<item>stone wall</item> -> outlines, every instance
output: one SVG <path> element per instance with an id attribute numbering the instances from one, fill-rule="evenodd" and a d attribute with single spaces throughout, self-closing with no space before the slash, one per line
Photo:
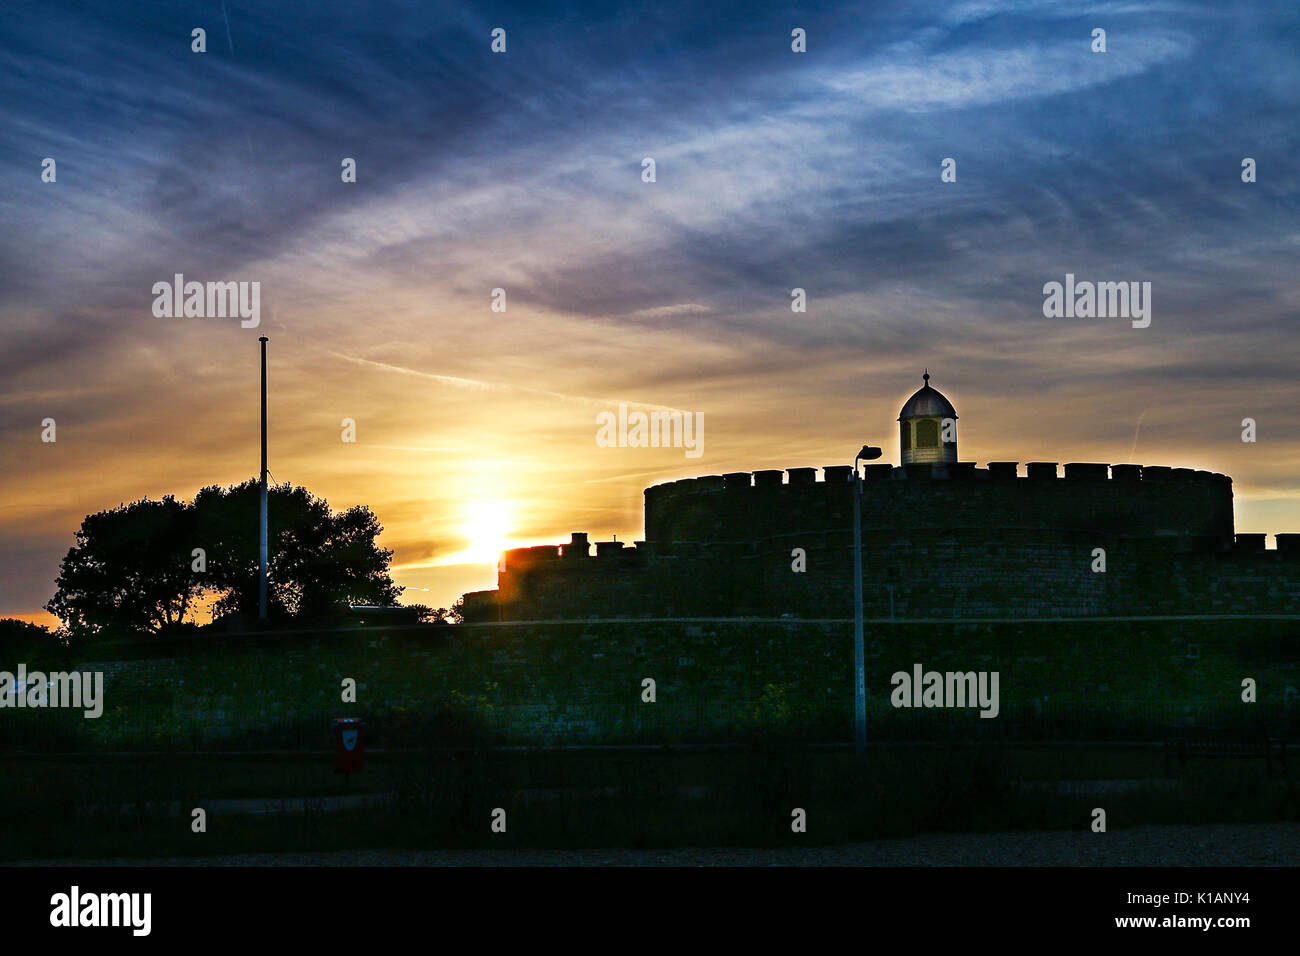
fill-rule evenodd
<path id="1" fill-rule="evenodd" d="M 1278 551 L 1264 551 L 1263 535 L 1233 536 L 1231 479 L 1207 472 L 1131 465 L 1068 464 L 1059 478 L 1056 464 L 1031 463 L 1019 478 L 1016 463 L 992 463 L 988 468 L 868 465 L 862 495 L 863 593 L 866 617 L 940 618 L 1289 613 L 1300 611 L 1300 535 L 1278 535 Z M 467 595 L 466 612 L 469 620 L 516 620 L 599 617 L 781 615 L 809 618 L 852 616 L 852 468 L 833 465 L 818 482 L 814 469 L 731 474 L 675 482 L 646 489 L 646 540 L 629 549 L 622 542 L 598 542 L 594 557 L 584 534 L 567 545 L 507 551 L 497 591 Z M 1094 571 L 1096 548 L 1105 551 L 1105 572 Z M 802 550 L 804 571 L 797 570 L 796 549 Z"/>
<path id="2" fill-rule="evenodd" d="M 325 749 L 331 717 L 365 716 L 372 746 L 427 746 L 454 743 L 436 731 L 420 730 L 422 714 L 441 707 L 467 709 L 504 740 L 521 743 L 714 741 L 785 728 L 820 740 L 851 740 L 853 628 L 841 622 L 604 622 L 436 627 L 248 638 L 218 637 L 142 648 L 146 653 L 128 660 L 119 649 L 105 649 L 114 659 L 93 666 L 106 672 L 104 717 L 75 723 L 113 749 L 237 747 Z M 1300 715 L 1300 625 L 1295 622 L 1208 622 L 868 625 L 865 636 L 872 738 L 881 739 L 973 732 L 1047 739 L 1149 733 L 1174 722 L 1214 725 L 1248 719 L 1292 726 Z M 972 712 L 898 710 L 889 705 L 890 674 L 918 663 L 935 670 L 997 670 L 1001 676 L 1001 716 L 983 721 Z M 1248 675 L 1259 682 L 1259 704 L 1240 702 L 1240 680 Z M 358 681 L 357 704 L 340 704 L 340 681 L 347 676 Z M 656 681 L 656 703 L 642 702 L 643 679 Z"/>
<path id="3" fill-rule="evenodd" d="M 1233 532 L 1231 478 L 1196 470 L 1118 465 L 1110 478 L 1106 464 L 1066 464 L 1062 478 L 1055 463 L 1032 463 L 1026 467 L 1027 477 L 1017 477 L 1017 463 L 993 463 L 987 470 L 960 463 L 949 467 L 866 465 L 862 499 L 863 528 L 895 531 L 969 529 L 1036 531 L 1050 529 L 1099 531 L 1134 537 L 1163 535 L 1230 539 Z M 783 484 L 779 470 L 688 479 L 648 488 L 645 493 L 647 543 L 745 541 L 849 526 L 852 501 L 849 465 L 824 468 L 825 481 L 815 481 L 814 469 L 790 469 Z"/>

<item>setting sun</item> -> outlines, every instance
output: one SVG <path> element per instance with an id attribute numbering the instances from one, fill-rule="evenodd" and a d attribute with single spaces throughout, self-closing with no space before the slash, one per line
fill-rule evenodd
<path id="1" fill-rule="evenodd" d="M 493 501 L 482 501 L 469 504 L 465 510 L 465 518 L 461 525 L 461 532 L 469 540 L 469 546 L 455 557 L 458 563 L 484 564 L 496 564 L 500 554 L 510 546 L 507 536 L 511 523 L 506 507 L 502 503 Z"/>

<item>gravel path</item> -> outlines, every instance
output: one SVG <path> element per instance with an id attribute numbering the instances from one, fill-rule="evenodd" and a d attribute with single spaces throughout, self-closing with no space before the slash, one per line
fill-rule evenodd
<path id="1" fill-rule="evenodd" d="M 305 866 L 997 866 L 1300 866 L 1300 824 L 1256 824 L 1252 825 L 1173 825 L 1145 826 L 1095 834 L 1088 830 L 932 835 L 839 846 L 796 848 L 685 848 L 658 850 L 604 849 L 566 850 L 392 850 L 251 854 L 190 858 L 33 861 L 16 865 Z"/>

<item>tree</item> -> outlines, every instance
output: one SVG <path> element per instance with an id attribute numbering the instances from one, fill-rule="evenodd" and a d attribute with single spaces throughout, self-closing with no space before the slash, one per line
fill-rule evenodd
<path id="1" fill-rule="evenodd" d="M 200 597 L 212 599 L 214 617 L 232 613 L 254 617 L 258 609 L 260 486 L 255 479 L 227 488 L 206 486 L 189 505 L 168 496 L 159 501 L 144 500 L 86 517 L 61 567 L 57 592 L 45 607 L 62 619 L 74 638 L 94 637 L 109 631 L 152 633 L 179 628 Z M 336 513 L 304 488 L 283 484 L 269 489 L 269 613 L 274 617 L 308 620 L 334 614 L 345 603 L 394 605 L 401 592 L 388 575 L 392 553 L 374 543 L 383 528 L 369 508 L 360 506 Z M 196 547 L 204 550 L 201 563 L 193 556 Z"/>
<path id="2" fill-rule="evenodd" d="M 362 505 L 334 514 L 326 502 L 302 488 L 285 483 L 268 489 L 269 531 L 268 612 L 275 616 L 287 616 L 307 620 L 334 616 L 344 604 L 394 605 L 402 590 L 393 583 L 388 571 L 393 551 L 376 547 L 375 539 L 383 530 L 374 513 Z M 226 489 L 214 486 L 202 489 L 194 500 L 198 537 L 208 546 L 210 587 L 221 595 L 214 608 L 214 614 L 256 615 L 258 607 L 258 539 L 260 492 L 258 481 L 252 480 Z"/>
<path id="3" fill-rule="evenodd" d="M 161 501 L 143 500 L 87 516 L 76 534 L 77 543 L 62 560 L 56 593 L 45 608 L 62 619 L 70 634 L 79 637 L 98 635 L 111 628 L 127 632 L 154 632 L 183 620 L 201 586 L 190 570 L 190 549 L 193 538 L 193 520 L 186 505 L 167 495 Z"/>
<path id="4" fill-rule="evenodd" d="M 42 626 L 13 618 L 0 618 L 0 661 L 5 662 L 2 668 L 11 671 L 17 662 L 26 663 L 30 670 L 66 665 L 67 649 L 60 634 L 51 632 Z"/>
<path id="5" fill-rule="evenodd" d="M 421 623 L 444 624 L 450 623 L 451 612 L 446 608 L 435 608 L 422 604 L 411 604 L 406 605 L 416 616 L 417 620 Z"/>

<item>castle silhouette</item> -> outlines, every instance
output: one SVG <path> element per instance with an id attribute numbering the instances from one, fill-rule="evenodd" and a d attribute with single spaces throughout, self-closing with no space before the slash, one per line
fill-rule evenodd
<path id="1" fill-rule="evenodd" d="M 864 611 L 868 618 L 943 619 L 1156 615 L 1295 613 L 1300 602 L 1300 534 L 1277 534 L 1277 550 L 1265 551 L 1265 534 L 1235 534 L 1230 477 L 1186 468 L 1130 464 L 1070 463 L 1029 462 L 1020 477 L 1018 461 L 989 462 L 985 468 L 958 459 L 955 407 L 930 383 L 927 369 L 923 386 L 907 399 L 899 414 L 901 465 L 865 464 L 860 483 Z M 467 621 L 571 618 L 744 616 L 842 619 L 852 615 L 852 465 L 822 467 L 804 467 L 711 475 L 656 485 L 645 490 L 645 541 L 596 541 L 594 557 L 586 533 L 573 533 L 567 544 L 513 549 L 502 554 L 496 590 L 466 593 L 463 609 Z"/>

